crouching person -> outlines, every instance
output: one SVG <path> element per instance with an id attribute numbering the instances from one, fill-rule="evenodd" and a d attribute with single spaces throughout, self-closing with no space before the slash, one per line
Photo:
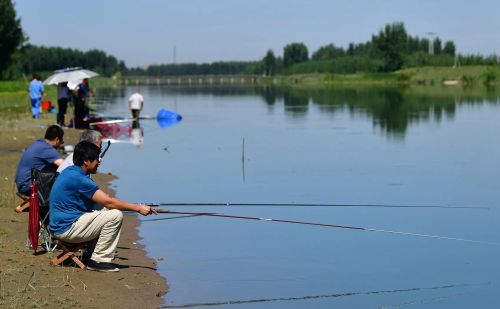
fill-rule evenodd
<path id="1" fill-rule="evenodd" d="M 111 197 L 101 190 L 98 186 L 88 175 L 96 173 L 99 165 L 100 148 L 91 142 L 83 141 L 75 146 L 73 157 L 74 166 L 66 168 L 55 181 L 50 194 L 50 222 L 49 227 L 56 238 L 68 243 L 95 242 L 95 247 L 90 260 L 87 264 L 87 269 L 107 272 L 118 271 L 117 267 L 112 262 L 119 238 L 122 225 L 123 216 L 121 210 L 135 211 L 143 215 L 157 214 L 155 210 L 149 206 L 140 204 L 133 204 Z M 105 208 L 100 211 L 93 211 L 95 202 Z"/>

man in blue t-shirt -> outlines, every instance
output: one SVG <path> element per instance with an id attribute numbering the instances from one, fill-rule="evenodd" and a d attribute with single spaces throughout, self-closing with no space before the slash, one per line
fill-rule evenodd
<path id="1" fill-rule="evenodd" d="M 157 213 L 151 206 L 140 204 L 133 204 L 111 197 L 101 190 L 98 186 L 88 175 L 96 173 L 99 165 L 99 158 L 100 148 L 93 143 L 86 141 L 82 141 L 75 146 L 73 157 L 74 165 L 64 169 L 55 182 L 51 190 L 50 199 L 50 217 L 49 228 L 57 239 L 70 243 L 93 242 L 95 246 L 90 260 L 87 265 L 87 269 L 96 271 L 111 272 L 120 270 L 111 262 L 114 257 L 114 253 L 118 243 L 123 217 L 121 210 L 136 211 L 144 216 Z M 106 208 L 99 211 L 93 211 L 95 203 Z"/>
<path id="2" fill-rule="evenodd" d="M 33 73 L 33 77 L 31 82 L 29 86 L 29 91 L 32 109 L 32 117 L 37 119 L 39 117 L 42 98 L 45 92 L 44 86 L 40 80 L 40 79 L 39 75 Z"/>
<path id="3" fill-rule="evenodd" d="M 31 169 L 34 168 L 38 170 L 52 170 L 55 172 L 57 168 L 64 161 L 56 149 L 64 143 L 63 139 L 64 133 L 63 129 L 57 125 L 53 125 L 48 127 L 45 133 L 44 139 L 39 139 L 32 143 L 24 152 L 20 160 L 17 168 L 15 182 L 19 193 L 25 195 L 29 195 L 31 182 Z"/>
<path id="4" fill-rule="evenodd" d="M 83 81 L 78 85 L 78 89 L 74 98 L 74 115 L 75 127 L 79 128 L 81 127 L 85 127 L 84 118 L 89 114 L 88 99 L 91 94 L 90 88 L 89 87 L 89 83 L 88 79 L 83 79 Z"/>

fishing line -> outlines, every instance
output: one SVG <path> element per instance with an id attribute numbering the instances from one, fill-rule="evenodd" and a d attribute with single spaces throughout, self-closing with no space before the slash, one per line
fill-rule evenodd
<path id="1" fill-rule="evenodd" d="M 447 285 L 431 287 L 422 287 L 402 289 L 369 291 L 361 292 L 348 292 L 328 294 L 318 295 L 313 295 L 294 297 L 265 298 L 259 299 L 237 300 L 232 300 L 216 302 L 196 303 L 173 305 L 163 305 L 159 308 L 183 308 L 207 306 L 235 305 L 240 304 L 262 303 L 266 302 L 287 301 L 295 301 L 342 297 L 350 296 L 369 295 L 373 295 L 394 293 L 415 292 L 430 290 L 436 290 L 466 287 L 480 286 L 486 284 L 457 284 L 453 285 Z"/>
<path id="2" fill-rule="evenodd" d="M 195 215 L 217 217 L 246 220 L 267 221 L 274 222 L 295 224 L 317 226 L 334 228 L 356 230 L 374 232 L 396 234 L 401 235 L 448 240 L 493 245 L 500 245 L 498 242 L 494 242 L 475 240 L 455 237 L 418 233 L 406 232 L 372 228 L 352 226 L 345 225 L 331 224 L 311 222 L 280 219 L 256 217 L 231 215 L 214 213 L 190 212 L 182 212 L 167 210 L 155 210 L 159 213 L 171 214 L 188 215 Z"/>

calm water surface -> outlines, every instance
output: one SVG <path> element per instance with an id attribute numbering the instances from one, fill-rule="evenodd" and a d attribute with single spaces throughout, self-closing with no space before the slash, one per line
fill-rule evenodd
<path id="1" fill-rule="evenodd" d="M 499 157 L 500 105 L 498 90 L 424 89 L 375 89 L 293 90 L 269 88 L 240 88 L 150 87 L 142 89 L 145 100 L 145 114 L 154 115 L 161 108 L 177 111 L 185 118 L 179 124 L 161 129 L 153 119 L 140 122 L 144 134 L 142 146 L 125 143 L 113 144 L 101 169 L 120 176 L 113 184 L 120 199 L 141 202 L 301 203 L 466 206 L 474 208 L 290 207 L 170 207 L 171 210 L 209 212 L 315 222 L 454 237 L 500 243 L 500 178 Z M 158 269 L 168 280 L 170 292 L 164 297 L 168 306 L 188 304 L 242 302 L 237 308 L 500 308 L 500 246 L 412 236 L 291 224 L 206 217 L 189 217 L 143 222 L 139 230 L 150 256 L 159 259 Z M 99 107 L 107 114 L 127 114 L 126 100 L 135 88 L 127 88 L 101 93 L 114 95 L 110 102 Z M 172 214 L 156 217 L 173 218 Z"/>

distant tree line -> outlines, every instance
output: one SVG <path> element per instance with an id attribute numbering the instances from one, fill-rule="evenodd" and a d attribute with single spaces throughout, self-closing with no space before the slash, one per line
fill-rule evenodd
<path id="1" fill-rule="evenodd" d="M 37 46 L 28 44 L 17 51 L 16 55 L 16 59 L 4 72 L 5 78 L 19 78 L 22 74 L 41 73 L 51 73 L 57 69 L 62 69 L 70 67 L 81 67 L 95 71 L 104 76 L 111 76 L 117 73 L 126 71 L 126 66 L 124 62 L 119 60 L 113 56 L 109 55 L 102 51 L 96 49 L 90 50 L 85 52 L 73 49 L 57 47 L 51 47 Z"/>
<path id="2" fill-rule="evenodd" d="M 126 75 L 139 76 L 143 75 L 154 76 L 166 76 L 189 75 L 226 75 L 249 74 L 260 74 L 262 69 L 262 65 L 260 61 L 253 62 L 217 62 L 201 64 L 191 63 L 177 64 L 173 64 L 151 65 L 146 68 L 131 68 L 126 71 Z"/>
<path id="3" fill-rule="evenodd" d="M 370 41 L 363 43 L 350 43 L 345 49 L 332 43 L 321 47 L 310 56 L 307 46 L 303 43 L 297 42 L 286 45 L 283 49 L 283 57 L 276 57 L 272 50 L 267 51 L 266 55 L 260 61 L 248 62 L 217 62 L 209 64 L 181 64 L 153 65 L 146 68 L 135 68 L 127 70 L 126 75 L 168 76 L 173 75 L 202 75 L 241 74 L 254 74 L 270 76 L 277 74 L 326 73 L 346 74 L 360 72 L 391 72 L 405 68 L 427 66 L 451 66 L 455 64 L 466 65 L 490 65 L 497 64 L 497 57 L 493 55 L 486 57 L 479 55 L 457 55 L 455 43 L 451 41 L 442 41 L 438 36 L 432 40 L 410 36 L 401 22 L 396 22 L 387 25 L 377 33 L 373 35 Z M 429 53 L 431 45 L 433 53 Z"/>
<path id="4" fill-rule="evenodd" d="M 150 76 L 199 75 L 228 75 L 247 74 L 271 76 L 277 74 L 328 73 L 337 73 L 344 74 L 360 72 L 392 72 L 403 68 L 427 66 L 451 66 L 457 63 L 461 65 L 488 65 L 497 64 L 499 58 L 495 55 L 487 57 L 480 55 L 457 55 L 454 41 L 442 41 L 438 36 L 431 41 L 426 38 L 413 37 L 408 34 L 402 22 L 388 24 L 372 37 L 370 41 L 363 43 L 351 43 L 345 48 L 332 43 L 321 47 L 310 55 L 305 43 L 298 42 L 290 43 L 283 48 L 283 57 L 277 57 L 270 49 L 260 61 L 244 61 L 218 62 L 199 64 L 194 63 L 150 65 L 146 68 L 127 68 L 124 62 L 95 48 L 85 52 L 69 48 L 37 46 L 26 44 L 27 38 L 23 35 L 20 23 L 11 0 L 0 0 L 0 79 L 13 79 L 33 73 L 52 73 L 53 70 L 79 66 L 96 71 L 105 77 L 120 74 L 135 76 L 143 75 Z"/>

